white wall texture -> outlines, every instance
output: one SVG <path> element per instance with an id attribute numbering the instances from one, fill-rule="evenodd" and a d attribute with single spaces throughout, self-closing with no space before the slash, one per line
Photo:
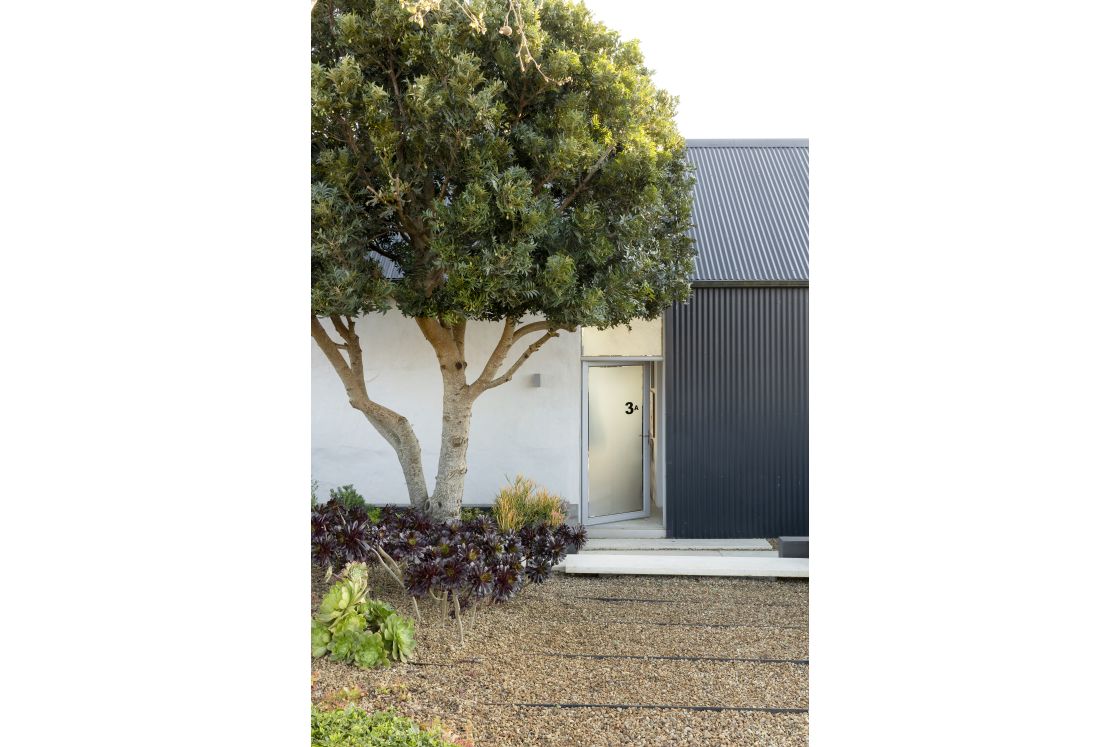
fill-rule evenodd
<path id="1" fill-rule="evenodd" d="M 581 365 L 578 333 L 563 332 L 548 342 L 521 367 L 511 381 L 479 396 L 473 412 L 464 503 L 489 503 L 508 478 L 520 472 L 578 506 L 580 493 L 580 409 Z M 350 407 L 341 381 L 313 340 L 311 346 L 311 475 L 319 484 L 319 498 L 325 500 L 330 489 L 350 482 L 371 503 L 408 504 L 407 492 L 396 453 L 359 412 Z M 357 324 L 363 348 L 367 388 L 372 399 L 408 417 L 421 444 L 429 492 L 434 482 L 440 437 L 442 384 L 435 355 L 413 320 L 393 312 L 363 317 Z M 477 376 L 499 336 L 499 323 L 469 322 L 466 340 L 468 377 Z M 536 336 L 530 336 L 511 351 L 511 362 Z M 533 374 L 542 374 L 542 387 L 531 386 Z"/>

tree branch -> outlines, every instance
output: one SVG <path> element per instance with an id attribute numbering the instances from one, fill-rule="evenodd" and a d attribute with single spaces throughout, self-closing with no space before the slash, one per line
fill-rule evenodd
<path id="1" fill-rule="evenodd" d="M 332 324 L 345 341 L 345 347 L 349 363 L 344 360 L 339 350 L 339 344 L 332 339 L 318 318 L 312 314 L 311 334 L 328 360 L 336 370 L 346 389 L 351 405 L 365 414 L 391 444 L 396 445 L 400 439 L 399 428 L 408 425 L 407 419 L 398 413 L 371 400 L 365 385 L 361 347 L 356 332 L 356 321 L 351 318 L 349 326 L 341 315 L 330 316 Z"/>
<path id="2" fill-rule="evenodd" d="M 415 321 L 435 352 L 444 377 L 457 374 L 465 379 L 465 371 L 466 363 L 458 353 L 459 348 L 455 338 L 455 333 L 442 325 L 435 317 L 415 317 Z"/>
<path id="3" fill-rule="evenodd" d="M 483 392 L 507 382 L 511 380 L 513 376 L 521 366 L 551 338 L 558 336 L 560 330 L 556 329 L 550 329 L 527 348 L 525 352 L 516 360 L 504 374 L 487 382 L 480 388 L 479 393 Z"/>
<path id="4" fill-rule="evenodd" d="M 503 329 L 496 345 L 478 378 L 471 385 L 472 392 L 479 393 L 484 390 L 484 386 L 492 379 L 505 359 L 514 341 L 514 330 L 518 321 L 514 317 L 506 317 Z"/>
<path id="5" fill-rule="evenodd" d="M 319 318 L 311 314 L 311 335 L 344 384 L 351 406 L 360 411 L 393 448 L 403 469 L 411 505 L 422 510 L 428 502 L 427 486 L 423 472 L 421 447 L 411 424 L 403 415 L 370 399 L 365 384 L 361 346 L 356 330 L 356 320 L 339 315 L 333 315 L 330 322 L 344 338 L 349 364 L 343 359 L 339 344 L 331 338 Z"/>
<path id="6" fill-rule="evenodd" d="M 397 73 L 395 63 L 395 50 L 390 50 L 388 57 L 388 61 L 389 65 L 387 70 L 394 95 L 394 99 L 401 117 L 404 128 L 408 128 L 410 125 L 409 119 L 404 107 L 404 104 L 398 84 Z"/>
<path id="7" fill-rule="evenodd" d="M 403 263 L 402 258 L 397 254 L 388 250 L 374 246 L 371 250 L 394 262 L 399 266 Z"/>
<path id="8" fill-rule="evenodd" d="M 546 173 L 543 177 L 541 177 L 533 182 L 532 193 L 534 197 L 540 194 L 544 187 L 555 179 L 557 175 L 555 171 Z"/>
<path id="9" fill-rule="evenodd" d="M 465 319 L 452 328 L 452 335 L 458 351 L 460 359 L 465 361 L 465 336 L 467 323 Z"/>
<path id="10" fill-rule="evenodd" d="M 349 337 L 352 332 L 352 328 L 345 323 L 342 316 L 338 315 L 332 315 L 330 319 L 337 332 L 343 337 L 344 341 L 348 341 Z"/>
<path id="11" fill-rule="evenodd" d="M 353 375 L 353 371 L 338 349 L 346 347 L 346 342 L 339 343 L 332 339 L 317 317 L 312 315 L 311 333 L 322 351 L 344 382 Z"/>
<path id="12" fill-rule="evenodd" d="M 346 351 L 349 362 L 349 368 L 352 374 L 362 380 L 364 387 L 364 366 L 362 361 L 360 345 L 356 333 L 356 323 L 354 319 L 339 315 L 332 315 L 330 319 L 335 329 L 343 339 L 344 343 L 333 343 L 338 347 Z"/>
<path id="13" fill-rule="evenodd" d="M 388 57 L 388 67 L 384 69 L 388 75 L 393 93 L 393 97 L 401 120 L 395 123 L 396 137 L 397 168 L 402 175 L 408 176 L 405 172 L 407 161 L 405 149 L 405 133 L 411 126 L 399 85 L 396 64 L 395 50 L 390 49 Z M 405 183 L 398 175 L 394 181 L 394 175 L 383 159 L 379 159 L 383 164 L 395 197 L 395 209 L 404 230 L 418 250 L 423 249 L 426 242 L 424 224 L 420 218 L 411 216 L 405 208 L 400 195 L 401 189 Z M 376 194 L 377 190 L 370 187 L 371 192 Z"/>
<path id="14" fill-rule="evenodd" d="M 346 116 L 340 113 L 338 118 L 342 124 L 345 135 L 345 143 L 353 155 L 358 168 L 364 179 L 368 189 L 375 192 L 374 184 L 372 176 L 366 167 L 366 163 L 358 144 L 354 136 L 353 127 Z"/>
<path id="15" fill-rule="evenodd" d="M 539 331 L 543 331 L 553 329 L 557 329 L 557 326 L 553 323 L 546 320 L 528 324 L 517 329 L 513 334 L 513 342 L 529 334 Z"/>
<path id="16" fill-rule="evenodd" d="M 566 209 L 577 196 L 586 189 L 594 175 L 601 169 L 615 149 L 615 146 L 611 146 L 603 154 L 588 172 L 572 193 L 567 196 L 560 204 L 559 209 L 561 212 Z"/>

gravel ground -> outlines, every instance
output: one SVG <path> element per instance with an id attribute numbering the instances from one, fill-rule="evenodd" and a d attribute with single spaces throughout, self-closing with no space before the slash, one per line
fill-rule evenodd
<path id="1" fill-rule="evenodd" d="M 477 747 L 672 745 L 676 747 L 726 745 L 807 745 L 808 736 L 808 676 L 808 584 L 803 580 L 643 577 L 575 577 L 558 574 L 543 585 L 529 585 L 511 604 L 481 610 L 462 647 L 453 622 L 433 621 L 434 607 L 422 607 L 424 622 L 418 626 L 418 659 L 412 664 L 368 672 L 320 658 L 313 663 L 312 699 L 318 701 L 342 687 L 357 687 L 365 693 L 358 703 L 369 710 L 392 708 L 425 724 L 437 719 L 450 731 L 471 737 Z M 406 613 L 412 611 L 406 597 L 379 577 L 374 592 Z M 750 709 L 797 709 L 793 712 L 758 710 L 683 710 L 681 706 Z M 316 579 L 312 602 L 315 606 L 325 586 Z M 653 708 L 563 707 L 559 704 L 583 706 L 663 706 Z"/>

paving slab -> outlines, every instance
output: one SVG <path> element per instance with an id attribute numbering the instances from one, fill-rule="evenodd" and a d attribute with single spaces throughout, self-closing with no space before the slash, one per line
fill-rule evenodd
<path id="1" fill-rule="evenodd" d="M 589 538 L 620 538 L 666 539 L 666 532 L 664 528 L 648 527 L 623 527 L 617 524 L 589 525 L 587 531 Z"/>
<path id="2" fill-rule="evenodd" d="M 809 560 L 801 558 L 703 556 L 661 553 L 653 555 L 642 555 L 600 552 L 581 553 L 565 558 L 563 571 L 568 574 L 666 575 L 671 576 L 718 576 L 741 577 L 745 576 L 809 578 Z"/>

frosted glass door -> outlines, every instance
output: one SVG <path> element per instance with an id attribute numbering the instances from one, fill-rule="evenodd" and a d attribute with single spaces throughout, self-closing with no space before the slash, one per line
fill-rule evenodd
<path id="1" fill-rule="evenodd" d="M 588 438 L 588 511 L 591 518 L 644 510 L 645 368 L 642 364 L 618 366 L 592 366 L 588 368 Z"/>

